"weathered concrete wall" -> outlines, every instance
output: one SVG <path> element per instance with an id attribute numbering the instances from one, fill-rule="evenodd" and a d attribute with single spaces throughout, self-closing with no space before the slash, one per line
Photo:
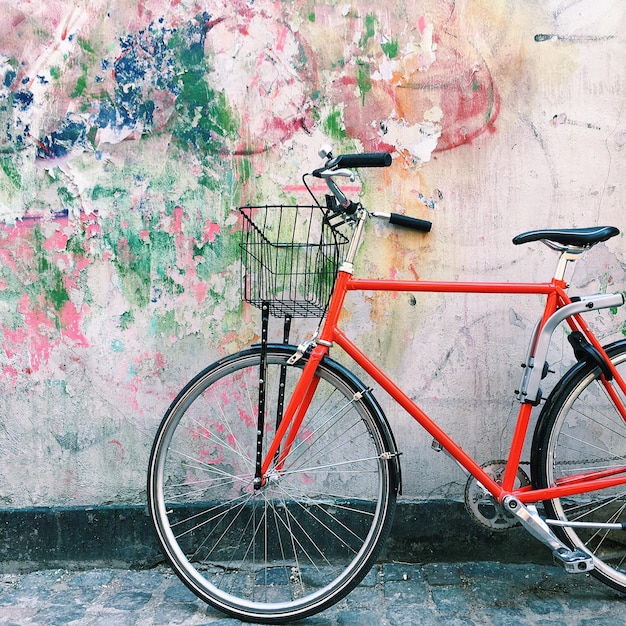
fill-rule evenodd
<path id="1" fill-rule="evenodd" d="M 245 202 L 300 199 L 300 173 L 317 165 L 318 146 L 333 141 L 337 151 L 391 150 L 395 161 L 389 170 L 364 173 L 358 185 L 364 204 L 433 220 L 433 233 L 422 236 L 374 228 L 360 258 L 359 271 L 382 276 L 500 280 L 548 280 L 556 257 L 540 245 L 512 247 L 511 236 L 532 228 L 624 224 L 624 117 L 626 5 L 618 0 L 525 2 L 355 1 L 110 0 L 23 2 L 1 0 L 0 45 L 0 409 L 0 507 L 14 508 L 142 503 L 149 446 L 159 421 L 177 390 L 204 365 L 255 340 L 258 313 L 240 303 L 236 205 Z M 540 304 L 535 298 L 369 296 L 351 301 L 345 324 L 357 341 L 481 460 L 488 461 L 504 456 L 516 408 L 513 397 L 527 340 Z M 387 408 L 402 447 L 406 496 L 418 498 L 461 496 L 463 479 L 446 458 L 430 451 L 430 440 L 396 408 Z M 572 282 L 588 289 L 623 290 L 626 252 L 622 237 L 595 248 Z M 609 314 L 593 320 L 607 339 L 621 337 L 624 316 Z M 564 337 L 558 336 L 553 359 L 558 370 Z"/>

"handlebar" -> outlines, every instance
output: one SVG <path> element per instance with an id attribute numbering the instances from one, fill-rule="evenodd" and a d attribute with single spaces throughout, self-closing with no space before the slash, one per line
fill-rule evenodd
<path id="1" fill-rule="evenodd" d="M 377 153 L 345 154 L 334 157 L 330 151 L 323 149 L 319 155 L 327 157 L 325 167 L 313 170 L 312 175 L 317 178 L 324 178 L 333 196 L 327 196 L 327 207 L 334 212 L 348 214 L 353 214 L 360 205 L 349 201 L 333 180 L 333 176 L 350 176 L 353 181 L 355 176 L 350 172 L 348 168 L 373 167 L 389 167 L 393 161 L 390 153 Z M 371 212 L 370 216 L 387 219 L 389 223 L 425 233 L 430 232 L 432 225 L 430 221 L 414 218 L 400 214 L 394 213 Z"/>
<path id="2" fill-rule="evenodd" d="M 388 213 L 372 212 L 371 215 L 375 217 L 386 218 L 389 222 L 391 224 L 400 226 L 414 230 L 427 233 L 432 229 L 432 222 L 395 213 Z"/>
<path id="3" fill-rule="evenodd" d="M 313 177 L 322 178 L 329 175 L 335 170 L 343 168 L 380 167 L 387 167 L 391 165 L 392 161 L 391 153 L 373 153 L 351 154 L 345 154 L 334 157 L 328 152 L 329 159 L 324 167 L 313 171 Z"/>

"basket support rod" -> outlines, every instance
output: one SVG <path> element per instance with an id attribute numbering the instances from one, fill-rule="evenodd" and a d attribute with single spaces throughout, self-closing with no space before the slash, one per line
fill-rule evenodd
<path id="1" fill-rule="evenodd" d="M 276 430 L 278 430 L 284 414 L 284 411 L 287 365 L 281 365 L 276 414 Z M 284 320 L 283 335 L 283 345 L 289 345 L 292 316 L 286 316 Z M 280 449 L 276 452 L 276 460 L 278 460 Z"/>
<path id="2" fill-rule="evenodd" d="M 257 425 L 257 438 L 256 453 L 254 485 L 255 489 L 260 489 L 262 485 L 263 440 L 264 436 L 266 408 L 266 393 L 267 359 L 268 333 L 270 310 L 269 302 L 263 301 L 261 309 L 261 350 L 259 368 L 259 375 Z"/>

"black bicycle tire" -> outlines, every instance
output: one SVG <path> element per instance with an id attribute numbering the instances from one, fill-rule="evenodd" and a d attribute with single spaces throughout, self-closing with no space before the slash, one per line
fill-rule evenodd
<path id="1" fill-rule="evenodd" d="M 531 473 L 534 487 L 539 489 L 551 486 L 554 481 L 557 464 L 577 466 L 586 462 L 600 463 L 593 455 L 602 456 L 599 451 L 603 436 L 623 439 L 623 448 L 618 450 L 614 444 L 606 453 L 622 460 L 626 451 L 626 427 L 623 433 L 611 432 L 612 427 L 611 413 L 603 408 L 586 408 L 580 400 L 600 378 L 601 370 L 599 366 L 582 360 L 572 367 L 555 386 L 541 412 L 535 429 L 531 450 Z M 594 568 L 591 572 L 597 579 L 622 593 L 626 593 L 626 567 L 621 571 L 604 560 L 593 548 L 594 543 L 599 541 L 601 535 L 597 533 L 585 537 L 586 531 L 554 526 L 552 531 L 570 548 L 582 548 L 593 554 Z M 585 514 L 595 516 L 602 509 L 613 511 L 618 501 L 626 503 L 626 488 L 620 496 L 605 492 L 604 502 L 611 498 L 611 506 L 599 502 L 593 507 L 586 503 L 592 495 L 586 495 L 579 501 L 574 497 L 544 501 L 545 513 L 548 519 L 568 519 L 566 508 L 572 511 L 570 517 L 576 516 L 578 521 L 585 521 Z M 621 365 L 623 374 L 626 367 L 626 340 L 621 340 L 604 348 L 614 365 Z M 588 430 L 595 429 L 595 440 L 568 432 L 575 428 Z M 603 549 L 616 540 L 604 531 L 597 550 Z M 558 442 L 562 432 L 564 455 L 557 452 Z M 621 429 L 624 421 L 620 419 L 615 428 Z M 620 521 L 626 522 L 626 514 L 622 514 Z M 565 443 L 566 437 L 569 444 L 566 452 Z M 567 426 L 568 412 L 571 416 Z M 576 513 L 572 512 L 577 503 Z M 624 531 L 610 531 L 620 533 Z"/>
<path id="2" fill-rule="evenodd" d="M 166 526 L 165 500 L 163 496 L 162 456 L 168 435 L 181 408 L 186 405 L 180 416 L 206 388 L 222 378 L 220 372 L 233 373 L 238 363 L 249 364 L 259 359 L 260 347 L 254 347 L 218 361 L 202 371 L 184 387 L 170 406 L 161 423 L 153 444 L 148 473 L 148 506 L 152 522 L 164 555 L 176 574 L 193 593 L 215 608 L 243 620 L 277 624 L 310 616 L 333 605 L 352 590 L 370 570 L 386 539 L 392 525 L 400 479 L 399 461 L 394 440 L 384 414 L 366 386 L 341 365 L 328 358 L 322 359 L 318 371 L 332 385 L 336 383 L 352 393 L 358 409 L 367 420 L 384 460 L 377 461 L 384 474 L 382 500 L 377 514 L 376 527 L 368 536 L 369 546 L 365 543 L 359 557 L 350 566 L 351 572 L 319 597 L 314 596 L 305 602 L 300 600 L 279 610 L 271 606 L 251 606 L 247 601 L 239 604 L 230 597 L 226 600 L 210 583 L 200 577 L 189 561 L 181 559 L 180 546 L 172 546 L 172 535 Z M 297 350 L 293 346 L 270 345 L 267 354 L 270 362 L 278 360 L 283 362 Z M 296 365 L 301 369 L 309 357 L 305 355 Z"/>

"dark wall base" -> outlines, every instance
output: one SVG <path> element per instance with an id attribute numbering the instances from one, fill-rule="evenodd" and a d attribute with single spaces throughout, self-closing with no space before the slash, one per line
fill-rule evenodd
<path id="1" fill-rule="evenodd" d="M 136 568 L 152 567 L 163 560 L 146 508 L 141 506 L 112 507 L 0 510 L 0 571 L 30 570 L 45 567 L 114 566 Z M 414 562 L 444 562 L 492 560 L 517 563 L 531 562 L 547 564 L 551 562 L 551 552 L 520 527 L 504 532 L 491 532 L 475 524 L 468 516 L 462 503 L 451 501 L 402 502 L 398 504 L 394 526 L 380 560 Z"/>

